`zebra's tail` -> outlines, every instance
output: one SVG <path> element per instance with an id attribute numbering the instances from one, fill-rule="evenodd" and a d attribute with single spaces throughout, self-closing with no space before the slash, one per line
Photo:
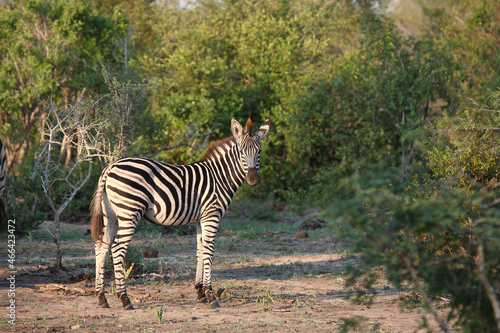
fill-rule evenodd
<path id="1" fill-rule="evenodd" d="M 94 194 L 90 207 L 91 217 L 91 228 L 90 226 L 91 235 L 96 243 L 98 241 L 102 238 L 103 233 L 104 225 L 102 206 L 103 194 L 105 187 L 106 179 L 111 168 L 109 164 L 103 171 L 99 180 L 98 187 Z"/>

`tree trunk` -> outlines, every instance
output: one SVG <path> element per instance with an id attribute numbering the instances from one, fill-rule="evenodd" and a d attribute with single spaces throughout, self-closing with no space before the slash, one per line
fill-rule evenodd
<path id="1" fill-rule="evenodd" d="M 54 242 L 56 245 L 56 252 L 54 268 L 57 270 L 61 270 L 62 268 L 62 258 L 61 249 L 60 228 L 60 212 L 56 211 L 54 215 L 54 224 L 55 228 L 54 235 Z"/>

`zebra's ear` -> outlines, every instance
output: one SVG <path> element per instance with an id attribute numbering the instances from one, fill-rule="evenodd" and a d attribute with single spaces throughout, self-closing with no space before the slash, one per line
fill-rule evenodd
<path id="1" fill-rule="evenodd" d="M 269 119 L 266 120 L 266 121 L 259 129 L 255 134 L 259 137 L 260 140 L 266 135 L 269 129 Z"/>
<path id="2" fill-rule="evenodd" d="M 241 125 L 237 120 L 233 119 L 231 122 L 231 131 L 233 135 L 237 140 L 241 140 L 243 136 L 243 130 Z"/>
<path id="3" fill-rule="evenodd" d="M 249 117 L 243 130 L 243 134 L 246 135 L 251 135 L 252 123 L 251 118 Z"/>

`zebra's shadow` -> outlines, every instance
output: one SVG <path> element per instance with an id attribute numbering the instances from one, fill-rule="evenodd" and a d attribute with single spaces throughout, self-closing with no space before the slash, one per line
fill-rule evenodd
<path id="1" fill-rule="evenodd" d="M 268 279 L 285 281 L 285 280 L 315 277 L 325 277 L 327 276 L 336 277 L 347 274 L 350 268 L 356 265 L 355 259 L 351 258 L 341 258 L 333 260 L 321 260 L 304 262 L 298 261 L 287 263 L 279 263 L 277 264 L 269 263 L 258 265 L 251 265 L 243 267 L 220 267 L 223 265 L 214 265 L 213 272 L 215 279 L 220 280 L 269 280 Z M 195 272 L 194 268 L 183 267 L 181 272 L 177 271 L 179 267 L 167 268 L 167 273 L 163 277 L 170 281 L 192 281 L 195 277 Z"/>

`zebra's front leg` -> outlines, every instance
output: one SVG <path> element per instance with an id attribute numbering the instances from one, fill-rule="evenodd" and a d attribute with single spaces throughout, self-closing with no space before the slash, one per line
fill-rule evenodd
<path id="1" fill-rule="evenodd" d="M 197 265 L 195 283 L 195 289 L 197 293 L 197 301 L 201 303 L 208 303 L 207 299 L 203 290 L 203 246 L 202 231 L 201 226 L 199 221 L 197 224 Z"/>
<path id="2" fill-rule="evenodd" d="M 219 215 L 202 218 L 200 223 L 201 227 L 201 237 L 202 265 L 201 269 L 203 280 L 201 290 L 202 293 L 198 292 L 198 295 L 203 294 L 211 308 L 221 307 L 220 306 L 212 290 L 212 267 L 214 252 L 214 241 L 218 229 L 219 219 Z"/>

